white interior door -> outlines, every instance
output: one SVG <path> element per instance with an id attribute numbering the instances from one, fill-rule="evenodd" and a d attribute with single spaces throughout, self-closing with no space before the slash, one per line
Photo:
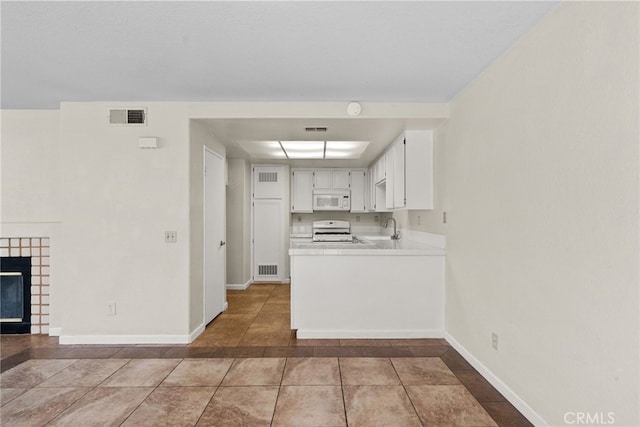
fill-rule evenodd
<path id="1" fill-rule="evenodd" d="M 223 311 L 226 298 L 225 280 L 226 274 L 226 220 L 225 216 L 226 208 L 225 183 L 224 172 L 225 166 L 223 157 L 205 148 L 204 152 L 205 166 L 204 189 L 204 302 L 205 324 L 210 322 Z"/>

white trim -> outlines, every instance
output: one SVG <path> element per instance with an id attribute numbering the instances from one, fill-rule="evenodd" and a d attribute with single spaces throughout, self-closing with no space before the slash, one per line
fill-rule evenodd
<path id="1" fill-rule="evenodd" d="M 223 312 L 227 310 L 228 308 L 228 301 L 225 300 L 223 307 Z"/>
<path id="2" fill-rule="evenodd" d="M 444 338 L 444 331 L 440 330 L 418 329 L 420 330 L 326 330 L 304 329 L 298 329 L 296 335 L 298 339 L 359 339 L 370 338 L 393 339 L 428 338 Z"/>
<path id="3" fill-rule="evenodd" d="M 123 344 L 190 344 L 192 334 L 186 335 L 61 335 L 59 338 L 59 344 L 104 344 L 114 345 Z"/>
<path id="4" fill-rule="evenodd" d="M 62 332 L 62 328 L 57 328 L 49 327 L 49 333 L 48 331 L 49 336 L 61 336 Z"/>
<path id="5" fill-rule="evenodd" d="M 252 282 L 252 281 L 250 278 L 246 283 L 242 284 L 226 284 L 226 289 L 229 290 L 245 290 L 249 287 Z"/>
<path id="6" fill-rule="evenodd" d="M 476 358 L 450 334 L 445 332 L 445 340 L 456 350 L 461 354 L 464 359 L 468 362 L 498 391 L 521 413 L 535 426 L 550 426 L 547 422 L 506 384 Z"/>
<path id="7" fill-rule="evenodd" d="M 189 343 L 193 342 L 198 336 L 204 332 L 206 325 L 203 323 L 201 323 L 194 331 L 193 330 L 189 336 Z"/>

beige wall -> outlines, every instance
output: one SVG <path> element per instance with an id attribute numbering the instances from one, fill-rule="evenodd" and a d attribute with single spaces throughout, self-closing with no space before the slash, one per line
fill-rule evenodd
<path id="1" fill-rule="evenodd" d="M 108 107 L 124 107 L 105 103 L 62 103 L 60 113 L 61 142 L 60 146 L 61 174 L 59 197 L 61 222 L 55 242 L 56 281 L 52 287 L 52 327 L 61 328 L 62 337 L 103 337 L 132 335 L 143 336 L 185 337 L 189 333 L 188 313 L 189 247 L 189 153 L 187 120 L 184 105 L 147 103 L 148 122 L 147 126 L 113 126 L 108 123 Z M 155 136 L 159 138 L 159 149 L 139 149 L 138 141 L 139 136 Z M 164 230 L 178 231 L 176 244 L 164 244 Z M 107 303 L 116 301 L 116 316 L 107 316 Z"/>
<path id="2" fill-rule="evenodd" d="M 60 130 L 60 112 L 56 110 L 4 110 L 0 112 L 1 133 L 0 144 L 1 180 L 0 215 L 3 223 L 34 223 L 53 222 L 60 221 L 56 207 L 55 186 L 59 176 Z"/>
<path id="3" fill-rule="evenodd" d="M 245 284 L 250 278 L 250 175 L 250 164 L 244 159 L 228 159 L 227 211 L 227 284 Z"/>
<path id="4" fill-rule="evenodd" d="M 639 15 L 637 2 L 563 2 L 453 100 L 450 121 L 438 131 L 439 169 L 435 182 L 446 185 L 437 200 L 434 216 L 426 215 L 425 230 L 447 233 L 446 331 L 532 408 L 547 423 L 566 426 L 566 412 L 613 413 L 616 426 L 639 425 L 639 253 L 638 248 L 639 142 Z M 491 332 L 499 334 L 499 351 L 491 349 Z M 448 210 L 448 224 L 442 226 L 440 211 Z"/>

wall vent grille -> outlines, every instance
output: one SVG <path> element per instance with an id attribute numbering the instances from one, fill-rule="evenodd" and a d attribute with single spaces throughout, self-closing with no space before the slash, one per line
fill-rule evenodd
<path id="1" fill-rule="evenodd" d="M 276 265 L 258 265 L 258 275 L 261 276 L 275 276 L 278 274 L 277 269 L 278 271 L 278 266 Z"/>
<path id="2" fill-rule="evenodd" d="M 113 125 L 145 125 L 147 116 L 146 115 L 146 110 L 137 108 L 138 109 L 109 109 L 109 123 Z"/>
<path id="3" fill-rule="evenodd" d="M 265 182 L 278 182 L 278 173 L 276 172 L 259 172 L 258 178 L 258 182 L 262 183 Z"/>

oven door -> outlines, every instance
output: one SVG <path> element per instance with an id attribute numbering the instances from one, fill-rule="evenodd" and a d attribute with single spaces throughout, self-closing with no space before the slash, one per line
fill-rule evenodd
<path id="1" fill-rule="evenodd" d="M 348 192 L 337 192 L 333 193 L 323 192 L 321 193 L 313 193 L 313 211 L 350 211 L 350 196 Z"/>

